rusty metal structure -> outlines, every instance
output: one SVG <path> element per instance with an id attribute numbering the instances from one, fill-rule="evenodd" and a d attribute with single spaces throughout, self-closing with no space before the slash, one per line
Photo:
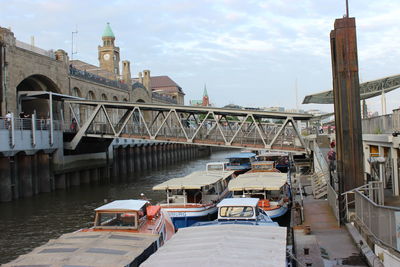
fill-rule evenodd
<path id="1" fill-rule="evenodd" d="M 360 93 L 356 36 L 356 31 L 355 18 L 344 17 L 344 18 L 335 20 L 334 27 L 330 34 L 331 42 L 331 50 L 334 100 L 335 120 L 336 126 L 337 160 L 337 174 L 339 182 L 339 206 L 341 221 L 345 221 L 344 202 L 342 193 L 351 190 L 364 184 L 363 171 L 362 132 L 361 123 Z"/>
<path id="2" fill-rule="evenodd" d="M 230 147 L 256 149 L 263 149 L 279 151 L 302 152 L 307 151 L 304 141 L 297 127 L 297 121 L 307 121 L 313 117 L 309 114 L 268 112 L 256 110 L 203 107 L 169 105 L 138 103 L 128 103 L 104 101 L 76 100 L 66 100 L 71 112 L 77 123 L 77 132 L 70 141 L 65 144 L 65 149 L 74 150 L 86 138 L 112 139 L 117 137 L 139 139 L 166 141 L 178 143 Z"/>

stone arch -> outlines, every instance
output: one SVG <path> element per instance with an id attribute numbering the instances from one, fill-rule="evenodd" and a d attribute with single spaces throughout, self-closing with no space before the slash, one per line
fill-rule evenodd
<path id="1" fill-rule="evenodd" d="M 108 100 L 108 98 L 106 94 L 104 92 L 101 96 L 101 100 L 106 101 Z"/>
<path id="2" fill-rule="evenodd" d="M 21 80 L 21 81 L 16 88 L 17 94 L 26 91 L 41 91 L 57 93 L 61 93 L 61 91 L 57 84 L 50 78 L 44 75 L 40 74 L 33 74 Z M 40 99 L 25 99 L 17 98 L 17 112 L 23 112 L 27 114 L 36 114 L 38 118 L 50 118 L 49 109 L 49 100 L 44 98 Z M 62 107 L 62 103 L 53 101 L 53 118 L 57 120 L 61 119 Z"/>
<path id="3" fill-rule="evenodd" d="M 79 124 L 81 121 L 81 117 L 85 112 L 84 107 L 81 105 L 77 105 L 73 106 L 72 104 L 74 112 Z M 80 89 L 78 87 L 74 87 L 73 89 L 72 87 L 72 96 L 81 97 L 82 97 L 82 93 Z M 72 116 L 71 114 L 71 118 L 72 120 Z"/>
<path id="4" fill-rule="evenodd" d="M 86 98 L 89 100 L 96 100 L 96 98 L 95 93 L 91 90 L 89 91 L 88 92 Z"/>
<path id="5" fill-rule="evenodd" d="M 128 102 L 128 100 L 129 99 L 125 98 L 124 97 L 123 102 Z"/>
<path id="6" fill-rule="evenodd" d="M 117 96 L 113 96 L 113 101 L 118 101 L 118 97 Z"/>
<path id="7" fill-rule="evenodd" d="M 143 99 L 139 99 L 135 102 L 142 103 L 146 103 Z"/>

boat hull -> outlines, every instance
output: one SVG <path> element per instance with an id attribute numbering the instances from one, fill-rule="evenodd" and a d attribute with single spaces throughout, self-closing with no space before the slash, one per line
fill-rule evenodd
<path id="1" fill-rule="evenodd" d="M 198 222 L 202 222 L 216 219 L 217 213 L 217 209 L 216 205 L 212 205 L 212 206 L 193 208 L 164 208 L 165 211 L 167 211 L 176 229 L 177 228 L 181 228 L 188 227 Z"/>
<path id="2" fill-rule="evenodd" d="M 264 208 L 264 210 L 271 219 L 275 219 L 283 216 L 287 213 L 288 209 L 288 207 L 286 206 L 282 206 L 276 209 L 266 210 Z"/>

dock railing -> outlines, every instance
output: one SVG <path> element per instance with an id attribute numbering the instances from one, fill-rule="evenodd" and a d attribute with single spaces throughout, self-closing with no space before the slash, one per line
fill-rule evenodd
<path id="1" fill-rule="evenodd" d="M 400 245 L 396 223 L 396 216 L 399 216 L 400 212 L 400 208 L 388 206 L 384 206 L 384 194 L 383 183 L 379 181 L 374 181 L 345 193 L 344 192 L 346 205 L 347 221 L 354 221 L 364 229 L 368 234 L 374 238 L 374 242 L 377 242 L 400 253 Z M 355 196 L 353 201 L 349 201 L 351 193 Z M 351 205 L 355 207 L 353 212 L 350 208 Z"/>

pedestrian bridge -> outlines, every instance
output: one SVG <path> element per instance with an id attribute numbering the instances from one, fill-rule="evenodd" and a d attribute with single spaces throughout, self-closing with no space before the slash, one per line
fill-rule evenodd
<path id="1" fill-rule="evenodd" d="M 268 112 L 256 110 L 185 106 L 118 102 L 82 100 L 65 100 L 71 112 L 72 118 L 78 122 L 71 127 L 75 134 L 69 142 L 65 142 L 65 149 L 75 150 L 85 138 L 126 138 L 152 140 L 167 141 L 178 143 L 237 148 L 262 149 L 279 151 L 306 152 L 305 144 L 297 126 L 297 121 L 307 121 L 313 117 L 309 114 L 288 113 L 276 112 Z"/>

